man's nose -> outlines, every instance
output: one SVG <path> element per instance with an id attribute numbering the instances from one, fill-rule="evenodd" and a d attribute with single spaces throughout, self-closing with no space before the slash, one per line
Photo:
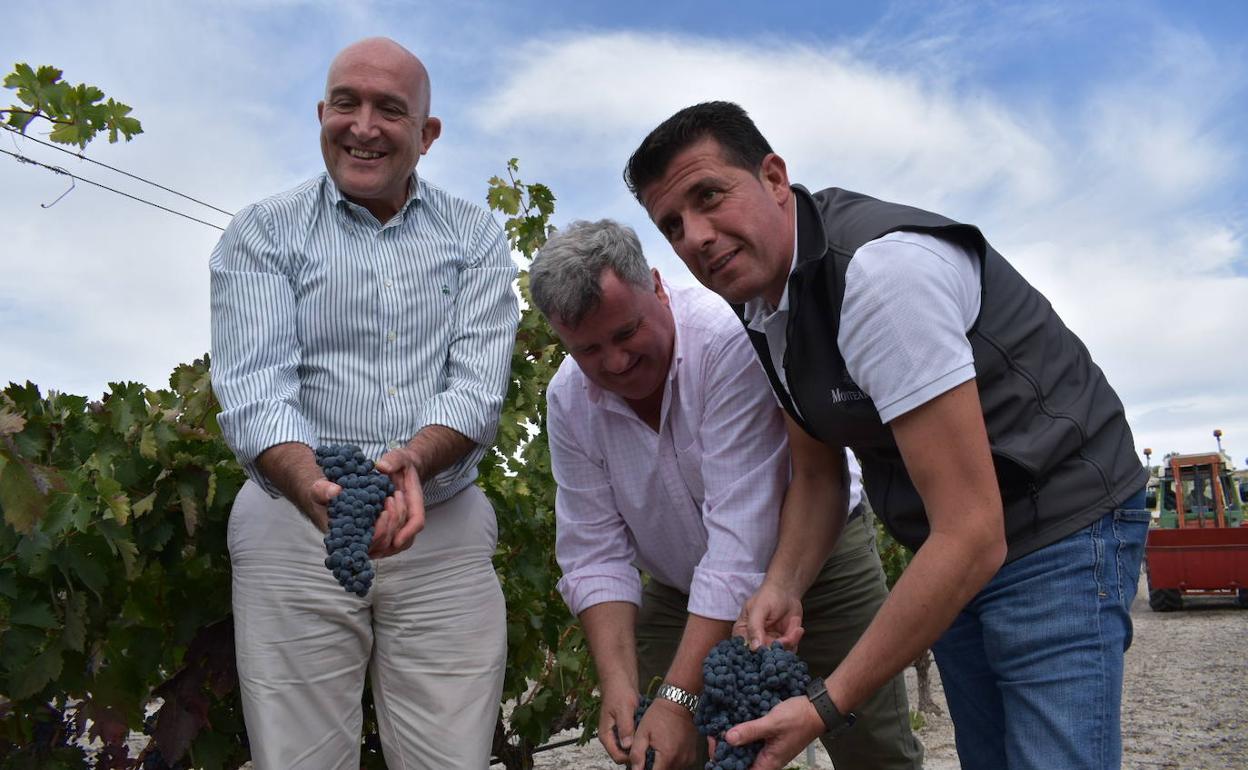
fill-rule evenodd
<path id="1" fill-rule="evenodd" d="M 686 217 L 684 225 L 684 234 L 682 246 L 689 253 L 697 253 L 703 251 L 713 245 L 717 238 L 717 232 L 713 224 L 708 217 L 695 213 Z"/>
<path id="2" fill-rule="evenodd" d="M 380 129 L 378 123 L 380 116 L 372 106 L 367 104 L 361 104 L 354 112 L 351 126 L 352 134 L 358 139 L 368 141 L 380 135 Z"/>
<path id="3" fill-rule="evenodd" d="M 629 367 L 631 357 L 627 351 L 620 347 L 616 347 L 609 350 L 606 354 L 604 361 L 604 367 L 608 373 L 617 374 L 624 371 Z"/>

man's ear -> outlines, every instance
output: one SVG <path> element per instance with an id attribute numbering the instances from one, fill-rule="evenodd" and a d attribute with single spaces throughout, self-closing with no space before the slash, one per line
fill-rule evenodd
<path id="1" fill-rule="evenodd" d="M 651 267 L 651 273 L 654 285 L 654 291 L 656 296 L 664 305 L 668 304 L 669 300 L 658 269 Z"/>
<path id="2" fill-rule="evenodd" d="M 778 204 L 786 203 L 791 193 L 785 160 L 775 153 L 770 153 L 763 159 L 759 173 L 759 179 L 773 196 Z"/>
<path id="3" fill-rule="evenodd" d="M 426 119 L 421 132 L 421 155 L 426 154 L 434 141 L 440 137 L 442 126 L 441 119 L 431 116 Z"/>
<path id="4" fill-rule="evenodd" d="M 323 122 L 323 114 L 325 106 L 325 102 L 322 100 L 317 103 L 317 117 L 318 123 Z"/>

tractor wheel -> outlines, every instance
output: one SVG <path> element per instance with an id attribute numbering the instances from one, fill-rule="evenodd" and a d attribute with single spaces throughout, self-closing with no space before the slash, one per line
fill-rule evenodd
<path id="1" fill-rule="evenodd" d="M 1159 612 L 1170 612 L 1182 609 L 1182 598 L 1180 592 L 1174 589 L 1158 589 L 1149 591 L 1149 605 L 1152 610 Z"/>
<path id="2" fill-rule="evenodd" d="M 1248 589 L 1241 588 L 1237 590 L 1236 607 L 1248 609 Z"/>

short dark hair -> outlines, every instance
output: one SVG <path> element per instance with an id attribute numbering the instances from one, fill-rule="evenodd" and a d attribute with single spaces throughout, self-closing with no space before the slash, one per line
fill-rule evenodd
<path id="1" fill-rule="evenodd" d="M 642 190 L 663 176 L 673 158 L 686 148 L 705 138 L 712 138 L 721 146 L 725 159 L 733 165 L 752 172 L 759 170 L 765 157 L 774 151 L 745 111 L 735 103 L 723 101 L 711 101 L 697 104 L 678 111 L 649 133 L 629 159 L 624 171 L 624 181 L 630 191 L 640 202 Z"/>

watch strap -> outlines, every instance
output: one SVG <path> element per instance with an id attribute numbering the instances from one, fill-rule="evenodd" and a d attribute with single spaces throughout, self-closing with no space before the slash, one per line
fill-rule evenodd
<path id="1" fill-rule="evenodd" d="M 656 692 L 655 698 L 670 701 L 685 708 L 691 713 L 696 712 L 700 702 L 700 697 L 677 686 L 664 682 L 660 686 Z"/>
<path id="2" fill-rule="evenodd" d="M 825 734 L 834 737 L 849 729 L 856 722 L 857 716 L 853 711 L 843 715 L 827 693 L 825 681 L 819 677 L 814 677 L 808 686 L 807 695 L 823 722 L 825 729 Z"/>

